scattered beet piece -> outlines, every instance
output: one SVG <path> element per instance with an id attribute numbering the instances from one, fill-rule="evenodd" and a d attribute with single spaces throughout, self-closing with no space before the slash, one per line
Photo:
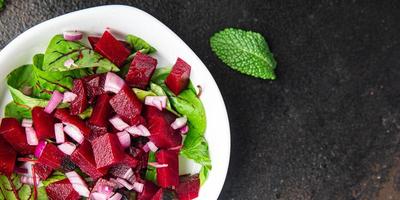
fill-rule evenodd
<path id="1" fill-rule="evenodd" d="M 0 137 L 0 172 L 6 175 L 6 176 L 10 176 L 13 172 L 16 161 L 16 157 L 17 153 L 15 151 L 11 146 L 11 145 L 7 143 L 4 139 Z"/>
<path id="2" fill-rule="evenodd" d="M 123 120 L 127 122 L 131 125 L 134 125 L 135 122 L 137 122 L 137 119 L 140 115 L 142 108 L 142 104 L 131 89 L 126 85 L 115 95 L 115 96 L 111 98 L 110 103 L 111 106 L 114 110 Z"/>
<path id="3" fill-rule="evenodd" d="M 96 179 L 102 177 L 107 172 L 104 170 L 98 170 L 96 166 L 96 163 L 94 157 L 92 148 L 90 143 L 86 141 L 84 141 L 74 152 L 71 156 L 71 160 L 77 165 L 78 165 L 83 172 L 87 174 L 94 179 Z"/>
<path id="4" fill-rule="evenodd" d="M 88 39 L 90 44 L 93 49 L 95 48 L 96 44 L 100 39 L 100 37 L 94 36 L 88 36 Z M 130 44 L 124 41 L 120 40 L 117 41 L 121 42 L 127 49 L 131 49 Z"/>
<path id="5" fill-rule="evenodd" d="M 145 54 L 140 53 L 142 52 L 137 52 L 132 62 L 131 62 L 129 70 L 125 78 L 126 81 L 129 86 L 144 89 L 148 86 L 150 80 L 156 68 L 157 62 L 157 60 Z"/>
<path id="6" fill-rule="evenodd" d="M 200 188 L 200 180 L 198 174 L 194 175 L 189 176 L 189 175 L 180 177 L 180 182 L 177 188 L 176 189 L 177 194 L 179 198 L 179 200 L 191 200 L 198 197 L 198 195 Z"/>
<path id="7" fill-rule="evenodd" d="M 49 199 L 52 200 L 66 200 L 64 199 L 72 200 L 76 200 L 80 199 L 80 197 L 78 193 L 73 189 L 72 185 L 68 179 L 64 179 L 59 181 L 58 181 L 51 184 L 46 187 L 46 191 Z"/>
<path id="8" fill-rule="evenodd" d="M 160 188 L 157 192 L 151 199 L 152 200 L 178 200 L 177 196 L 175 192 L 175 191 L 168 189 Z"/>
<path id="9" fill-rule="evenodd" d="M 48 143 L 44 149 L 41 155 L 38 160 L 39 162 L 40 163 L 48 166 L 55 169 L 60 168 L 63 161 L 64 158 L 65 160 L 65 154 L 59 150 L 56 146 L 51 143 Z"/>
<path id="10" fill-rule="evenodd" d="M 55 138 L 54 125 L 55 121 L 53 116 L 44 111 L 44 108 L 38 107 L 34 107 L 32 110 L 32 115 L 33 125 L 37 135 L 38 139 L 38 140 L 42 140 L 46 139 Z"/>
<path id="11" fill-rule="evenodd" d="M 145 180 L 143 181 L 139 181 L 144 184 L 143 191 L 140 193 L 138 193 L 137 200 L 146 200 L 150 199 L 156 194 L 159 189 L 159 187 L 150 181 Z"/>
<path id="12" fill-rule="evenodd" d="M 143 169 L 147 168 L 148 156 L 149 153 L 143 152 L 145 151 L 141 148 L 132 146 L 128 149 L 129 154 L 136 160 L 138 161 L 136 171 L 139 171 Z"/>
<path id="13" fill-rule="evenodd" d="M 180 134 L 173 130 L 170 124 L 171 119 L 169 119 L 169 115 L 165 115 L 164 112 L 159 111 L 157 108 L 151 106 L 147 106 L 146 105 L 144 114 L 147 122 L 148 124 L 148 128 L 151 134 L 150 139 L 158 148 L 170 148 L 175 147 L 181 145 L 182 140 L 182 136 Z"/>
<path id="14" fill-rule="evenodd" d="M 49 177 L 53 170 L 53 168 L 44 164 L 40 163 L 36 163 L 33 167 L 34 167 L 34 170 L 37 175 L 38 175 L 41 180 L 45 180 Z"/>
<path id="15" fill-rule="evenodd" d="M 172 69 L 170 73 L 167 77 L 165 81 L 165 82 L 168 87 L 175 95 L 179 95 L 180 92 L 186 88 L 187 88 L 189 82 L 191 67 L 190 65 L 180 58 L 178 58 Z"/>
<path id="16" fill-rule="evenodd" d="M 124 159 L 124 153 L 118 139 L 116 135 L 108 133 L 104 135 L 99 137 L 92 141 L 92 146 L 96 164 L 98 170 L 99 169 L 106 169 L 112 166 L 113 165 L 118 163 Z"/>
<path id="17" fill-rule="evenodd" d="M 157 181 L 160 186 L 164 188 L 171 187 L 169 186 L 173 186 L 175 187 L 179 185 L 179 170 L 178 151 L 168 150 L 161 150 L 156 153 L 156 161 L 161 164 L 168 164 L 168 166 L 166 167 L 161 168 L 157 168 Z"/>
<path id="18" fill-rule="evenodd" d="M 72 92 L 78 96 L 71 102 L 70 109 L 71 116 L 72 115 L 76 115 L 81 113 L 88 107 L 87 92 L 85 88 L 84 80 L 82 79 L 75 79 L 74 81 L 74 85 L 72 89 Z"/>
<path id="19" fill-rule="evenodd" d="M 89 123 L 101 127 L 106 127 L 108 123 L 109 116 L 110 110 L 111 112 L 111 107 L 109 103 L 109 102 L 111 98 L 108 94 L 104 93 L 97 98 L 97 101 L 92 114 L 89 120 Z"/>
<path id="20" fill-rule="evenodd" d="M 0 136 L 13 147 L 16 152 L 20 154 L 31 154 L 35 151 L 35 147 L 34 146 L 30 146 L 27 142 L 24 128 L 21 126 L 17 119 L 13 118 L 3 118 L 1 123 L 0 130 Z"/>
<path id="21" fill-rule="evenodd" d="M 121 162 L 123 164 L 128 166 L 132 168 L 136 167 L 138 164 L 140 162 L 131 156 L 126 154 Z"/>
<path id="22" fill-rule="evenodd" d="M 105 93 L 104 89 L 105 78 L 105 74 L 94 74 L 83 78 L 85 84 L 85 88 L 89 99 L 93 100 L 95 96 Z"/>
<path id="23" fill-rule="evenodd" d="M 105 31 L 102 36 L 95 45 L 95 50 L 118 66 L 122 66 L 122 65 L 126 59 L 130 54 L 130 51 L 120 42 L 112 36 L 111 32 Z"/>
<path id="24" fill-rule="evenodd" d="M 55 117 L 64 123 L 72 124 L 78 128 L 84 136 L 86 138 L 88 138 L 89 137 L 91 133 L 91 129 L 90 128 L 86 126 L 85 122 L 81 120 L 78 116 L 70 115 L 70 114 L 67 109 L 57 109 L 55 113 L 54 114 Z"/>
<path id="25" fill-rule="evenodd" d="M 108 131 L 107 132 L 107 127 L 104 127 L 93 125 L 89 123 L 87 123 L 87 125 L 91 130 L 91 134 L 88 139 L 88 141 L 92 142 L 92 141 L 98 137 L 103 135 L 107 133 Z"/>

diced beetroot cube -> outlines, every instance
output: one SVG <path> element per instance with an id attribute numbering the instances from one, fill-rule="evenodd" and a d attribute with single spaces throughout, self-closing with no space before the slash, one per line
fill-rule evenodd
<path id="1" fill-rule="evenodd" d="M 91 129 L 87 126 L 86 126 L 85 122 L 81 120 L 78 116 L 70 115 L 67 109 L 57 109 L 55 113 L 54 114 L 55 117 L 64 123 L 67 123 L 76 126 L 81 132 L 84 136 L 86 138 L 88 138 L 91 134 Z"/>
<path id="2" fill-rule="evenodd" d="M 88 39 L 90 44 L 93 49 L 94 49 L 97 43 L 100 39 L 100 37 L 94 36 L 88 36 Z M 130 44 L 124 41 L 120 40 L 117 41 L 121 42 L 127 49 L 131 49 Z"/>
<path id="3" fill-rule="evenodd" d="M 74 81 L 74 85 L 72 89 L 72 92 L 78 96 L 71 102 L 70 109 L 71 116 L 72 115 L 76 115 L 82 113 L 88 106 L 87 92 L 86 91 L 84 81 L 83 79 L 75 79 Z"/>
<path id="4" fill-rule="evenodd" d="M 72 153 L 71 158 L 71 160 L 77 165 L 78 165 L 80 169 L 94 179 L 96 179 L 102 177 L 107 172 L 104 170 L 98 170 L 96 164 L 93 153 L 92 147 L 90 143 L 86 141 L 85 141 Z"/>
<path id="5" fill-rule="evenodd" d="M 144 89 L 148 86 L 150 80 L 156 68 L 157 62 L 158 61 L 150 56 L 149 56 L 138 51 L 135 56 L 132 62 L 131 62 L 129 70 L 125 78 L 127 84 L 133 87 Z"/>
<path id="6" fill-rule="evenodd" d="M 131 156 L 126 154 L 121 162 L 121 164 L 127 165 L 128 166 L 132 168 L 136 167 L 138 164 L 140 162 Z"/>
<path id="7" fill-rule="evenodd" d="M 94 139 L 107 133 L 108 133 L 107 127 L 104 127 L 93 125 L 89 123 L 87 123 L 87 125 L 91 130 L 91 134 L 88 139 L 88 141 L 92 142 Z"/>
<path id="8" fill-rule="evenodd" d="M 65 160 L 65 154 L 59 150 L 56 146 L 51 143 L 47 143 L 47 144 L 38 160 L 38 162 L 48 166 L 55 169 L 61 167 L 61 163 L 62 165 L 64 158 Z"/>
<path id="9" fill-rule="evenodd" d="M 178 200 L 178 197 L 177 199 L 175 191 L 168 189 L 160 188 L 157 192 L 151 199 L 152 200 L 167 200 L 165 199 L 172 200 Z"/>
<path id="10" fill-rule="evenodd" d="M 146 168 L 148 164 L 148 157 L 149 153 L 143 152 L 145 151 L 141 148 L 131 146 L 128 150 L 129 154 L 136 160 L 137 160 L 137 166 L 136 171 L 140 171 L 142 169 Z"/>
<path id="11" fill-rule="evenodd" d="M 114 110 L 124 121 L 129 122 L 129 124 L 134 125 L 135 122 L 137 122 L 137 119 L 141 112 L 142 108 L 142 104 L 131 89 L 126 85 L 112 98 L 111 97 L 110 104 Z"/>
<path id="12" fill-rule="evenodd" d="M 92 99 L 96 96 L 105 93 L 104 89 L 105 78 L 105 74 L 94 74 L 83 78 L 85 85 L 85 87 L 87 94 L 90 99 Z"/>
<path id="13" fill-rule="evenodd" d="M 68 179 L 63 179 L 63 180 L 52 183 L 46 187 L 46 191 L 49 199 L 52 200 L 66 200 L 64 199 L 72 200 L 76 200 L 80 199 L 80 197 L 78 193 L 73 189 L 72 185 Z"/>
<path id="14" fill-rule="evenodd" d="M 157 179 L 158 183 L 161 187 L 166 188 L 171 186 L 175 187 L 179 185 L 179 166 L 178 155 L 178 151 L 170 150 L 161 150 L 156 153 L 156 161 L 161 164 L 168 164 L 168 166 L 163 168 L 157 168 Z"/>
<path id="15" fill-rule="evenodd" d="M 27 141 L 24 128 L 21 126 L 17 119 L 13 118 L 3 118 L 1 122 L 0 130 L 0 134 L 3 138 L 6 141 L 12 146 L 17 153 L 24 154 L 30 154 L 34 152 L 36 147 L 28 145 Z"/>
<path id="16" fill-rule="evenodd" d="M 98 169 L 104 169 L 118 163 L 124 159 L 124 153 L 121 146 L 117 136 L 113 134 L 108 133 L 104 135 L 97 138 L 92 141 L 92 146 L 95 159 L 96 165 Z"/>
<path id="17" fill-rule="evenodd" d="M 150 199 L 156 194 L 159 189 L 159 187 L 155 185 L 155 184 L 150 181 L 144 180 L 146 181 L 140 182 L 144 184 L 143 191 L 140 193 L 138 193 L 137 200 L 146 200 Z"/>
<path id="18" fill-rule="evenodd" d="M 97 98 L 97 101 L 92 113 L 91 118 L 90 116 L 89 123 L 90 123 L 94 125 L 102 127 L 106 127 L 108 123 L 109 115 L 109 114 L 111 110 L 111 106 L 110 106 L 109 102 L 111 98 L 108 94 L 104 93 Z"/>
<path id="19" fill-rule="evenodd" d="M 35 173 L 39 176 L 41 180 L 45 180 L 49 177 L 53 170 L 53 168 L 44 164 L 40 163 L 37 163 L 33 166 L 34 168 Z"/>
<path id="20" fill-rule="evenodd" d="M 190 176 L 181 176 L 180 178 L 180 182 L 176 190 L 179 200 L 191 200 L 198 197 L 198 195 L 200 188 L 200 180 L 198 174 Z"/>
<path id="21" fill-rule="evenodd" d="M 37 135 L 38 139 L 41 140 L 53 138 L 55 137 L 54 126 L 55 120 L 53 116 L 44 111 L 44 108 L 40 107 L 34 107 L 32 110 L 32 115 L 33 125 Z"/>
<path id="22" fill-rule="evenodd" d="M 175 147 L 181 145 L 182 140 L 182 136 L 180 134 L 173 130 L 170 124 L 171 119 L 169 119 L 170 117 L 163 112 L 159 111 L 157 108 L 150 106 L 146 106 L 145 109 L 145 116 L 148 126 L 147 126 L 151 134 L 150 139 L 157 147 L 162 148 L 168 148 Z"/>
<path id="23" fill-rule="evenodd" d="M 171 91 L 176 95 L 177 95 L 183 90 L 187 88 L 189 82 L 191 67 L 190 65 L 180 58 L 178 58 L 172 69 L 170 73 L 167 77 L 165 81 L 166 84 Z"/>
<path id="24" fill-rule="evenodd" d="M 123 164 L 117 164 L 113 166 L 108 170 L 108 173 L 116 177 L 118 177 L 123 178 L 127 173 L 127 172 L 131 170 L 132 168 L 127 165 Z M 133 171 L 132 172 L 133 174 Z"/>
<path id="25" fill-rule="evenodd" d="M 122 65 L 126 59 L 130 54 L 130 52 L 122 43 L 117 40 L 107 31 L 105 31 L 102 36 L 96 44 L 94 49 L 112 62 L 118 66 L 122 66 Z"/>
<path id="26" fill-rule="evenodd" d="M 6 176 L 10 176 L 13 172 L 16 160 L 16 155 L 17 155 L 16 151 L 12 148 L 10 144 L 7 143 L 4 139 L 0 137 L 0 173 L 2 173 L 6 175 Z"/>

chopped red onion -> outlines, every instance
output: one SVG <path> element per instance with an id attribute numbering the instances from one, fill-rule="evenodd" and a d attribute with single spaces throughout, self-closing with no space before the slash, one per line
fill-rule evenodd
<path id="1" fill-rule="evenodd" d="M 131 145 L 131 141 L 130 134 L 126 131 L 121 131 L 123 132 L 118 132 L 117 135 L 122 147 L 125 149 L 126 148 L 130 146 Z"/>
<path id="2" fill-rule="evenodd" d="M 24 184 L 30 185 L 34 185 L 35 183 L 34 184 L 34 179 L 33 177 L 25 176 L 21 176 L 20 178 L 20 182 Z M 40 181 L 39 177 L 37 175 L 36 177 L 36 185 L 38 185 Z"/>
<path id="3" fill-rule="evenodd" d="M 122 88 L 125 84 L 125 81 L 120 77 L 114 73 L 110 72 L 108 72 L 106 76 L 106 78 L 104 86 L 104 90 L 108 92 L 118 93 Z"/>
<path id="4" fill-rule="evenodd" d="M 144 185 L 143 183 L 135 182 L 133 184 L 133 189 L 137 192 L 141 193 L 143 191 Z"/>
<path id="5" fill-rule="evenodd" d="M 134 174 L 133 170 L 131 169 L 133 168 L 129 168 L 121 178 L 126 179 L 124 180 L 129 180 Z"/>
<path id="6" fill-rule="evenodd" d="M 34 154 L 36 158 L 39 158 L 41 155 L 43 151 L 47 144 L 47 142 L 45 141 L 40 141 L 36 147 Z"/>
<path id="7" fill-rule="evenodd" d="M 65 174 L 71 183 L 74 189 L 80 196 L 89 197 L 90 192 L 88 188 L 86 183 L 84 181 L 75 171 L 71 171 L 66 173 Z"/>
<path id="8" fill-rule="evenodd" d="M 189 130 L 189 126 L 187 125 L 183 126 L 183 127 L 179 129 L 180 133 L 183 135 L 187 134 Z"/>
<path id="9" fill-rule="evenodd" d="M 162 109 L 166 107 L 167 96 L 146 96 L 145 99 L 145 104 L 151 106 L 153 106 L 157 108 L 161 111 Z"/>
<path id="10" fill-rule="evenodd" d="M 59 145 L 58 144 L 58 149 L 64 153 L 68 155 L 70 155 L 75 151 L 76 147 L 76 145 L 70 142 L 67 142 L 63 143 Z"/>
<path id="11" fill-rule="evenodd" d="M 113 196 L 108 199 L 109 200 L 121 200 L 122 199 L 122 195 L 119 193 L 115 193 Z"/>
<path id="12" fill-rule="evenodd" d="M 55 108 L 62 102 L 63 98 L 63 94 L 56 90 L 55 90 L 52 95 L 51 98 L 48 103 L 44 110 L 46 112 L 50 114 L 51 113 L 52 113 Z"/>
<path id="13" fill-rule="evenodd" d="M 74 101 L 77 96 L 76 94 L 68 91 L 64 92 L 63 104 L 64 103 L 66 103 Z"/>
<path id="14" fill-rule="evenodd" d="M 149 165 L 156 168 L 163 168 L 168 167 L 168 164 L 161 164 L 157 162 L 148 162 L 148 166 Z"/>
<path id="15" fill-rule="evenodd" d="M 71 68 L 72 66 L 76 66 L 73 59 L 70 58 L 68 59 L 64 62 L 64 66 L 68 68 Z"/>
<path id="16" fill-rule="evenodd" d="M 152 152 L 156 152 L 158 149 L 158 147 L 152 142 L 150 141 L 146 143 L 146 144 Z"/>
<path id="17" fill-rule="evenodd" d="M 143 149 L 146 153 L 150 151 L 150 149 L 147 143 L 143 146 Z"/>
<path id="18" fill-rule="evenodd" d="M 179 129 L 183 127 L 187 124 L 187 120 L 186 116 L 184 116 L 182 117 L 176 118 L 174 122 L 171 125 L 171 126 L 174 130 Z"/>
<path id="19" fill-rule="evenodd" d="M 63 34 L 64 39 L 70 41 L 77 41 L 81 40 L 83 36 L 82 32 L 76 31 L 64 31 Z"/>
<path id="20" fill-rule="evenodd" d="M 144 136 L 146 137 L 150 136 L 150 133 L 146 127 L 142 125 L 137 125 L 139 126 L 132 126 L 125 129 L 126 131 L 134 136 L 136 135 L 137 136 Z"/>
<path id="21" fill-rule="evenodd" d="M 117 130 L 122 131 L 127 128 L 129 127 L 129 125 L 123 121 L 120 117 L 116 116 L 115 116 L 110 119 L 109 120 L 110 122 Z"/>
<path id="22" fill-rule="evenodd" d="M 27 127 L 32 127 L 33 123 L 32 119 L 25 119 L 25 117 L 22 121 L 22 127 L 29 128 Z"/>
<path id="23" fill-rule="evenodd" d="M 107 200 L 107 195 L 103 193 L 98 192 L 94 192 L 90 194 L 91 198 L 89 199 L 96 200 Z"/>
<path id="24" fill-rule="evenodd" d="M 117 178 L 116 180 L 122 185 L 129 190 L 132 190 L 133 189 L 133 185 L 129 183 L 125 180 L 121 178 Z"/>
<path id="25" fill-rule="evenodd" d="M 25 128 L 27 143 L 32 146 L 34 146 L 38 145 L 39 141 L 38 140 L 36 132 L 33 127 L 29 127 Z"/>
<path id="26" fill-rule="evenodd" d="M 58 144 L 60 144 L 65 142 L 65 140 L 64 127 L 62 123 L 55 123 L 54 126 L 55 136 L 57 145 Z"/>
<path id="27" fill-rule="evenodd" d="M 123 187 L 123 185 L 119 183 L 116 179 L 112 178 L 109 179 L 109 180 L 114 183 L 116 184 L 116 188 L 119 189 Z"/>
<path id="28" fill-rule="evenodd" d="M 80 144 L 84 141 L 84 137 L 80 130 L 79 129 L 79 128 L 71 124 L 66 124 L 66 126 L 64 128 L 64 132 L 77 142 Z"/>
<path id="29" fill-rule="evenodd" d="M 97 187 L 97 192 L 104 194 L 105 194 L 107 198 L 113 195 L 113 187 L 112 187 L 108 185 L 99 185 L 101 186 Z"/>

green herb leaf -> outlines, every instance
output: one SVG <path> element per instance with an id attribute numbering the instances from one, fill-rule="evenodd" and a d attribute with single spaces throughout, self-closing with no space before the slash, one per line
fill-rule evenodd
<path id="1" fill-rule="evenodd" d="M 96 73 L 102 73 L 110 71 L 119 71 L 119 68 L 110 61 L 99 54 L 93 50 L 83 44 L 79 42 L 73 41 L 66 41 L 62 35 L 57 35 L 53 37 L 48 46 L 44 56 L 43 71 L 66 71 L 83 68 L 97 68 Z M 74 60 L 74 64 L 70 67 L 64 66 L 64 63 L 69 59 Z"/>
<path id="2" fill-rule="evenodd" d="M 126 42 L 128 42 L 130 44 L 131 48 L 135 50 L 136 51 L 140 51 L 141 53 L 148 54 L 156 52 L 156 49 L 149 44 L 144 40 L 136 36 L 129 34 L 126 37 Z"/>
<path id="3" fill-rule="evenodd" d="M 274 80 L 276 77 L 274 71 L 276 67 L 276 62 L 270 50 L 266 41 L 262 35 L 254 32 L 241 30 L 241 29 L 228 28 L 215 34 L 211 37 L 210 42 L 211 47 L 214 52 L 222 61 L 233 69 L 245 74 L 264 79 L 270 79 Z"/>
<path id="4" fill-rule="evenodd" d="M 148 165 L 146 170 L 145 179 L 151 181 L 156 184 L 157 184 L 157 172 L 155 167 Z M 155 152 L 151 152 L 151 150 L 149 153 L 148 162 L 156 162 Z"/>

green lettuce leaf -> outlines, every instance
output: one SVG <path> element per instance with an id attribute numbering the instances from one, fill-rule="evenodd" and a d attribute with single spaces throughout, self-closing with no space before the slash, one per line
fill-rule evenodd
<path id="1" fill-rule="evenodd" d="M 148 91 L 136 88 L 133 88 L 133 90 L 136 95 L 141 102 L 144 102 L 146 96 L 156 96 L 156 94 L 154 92 L 150 91 Z"/>
<path id="2" fill-rule="evenodd" d="M 13 101 L 6 105 L 4 113 L 5 117 L 12 117 L 17 119 L 20 120 L 24 118 L 31 118 L 31 108 L 22 104 L 18 104 Z"/>
<path id="3" fill-rule="evenodd" d="M 90 48 L 79 42 L 73 41 L 66 41 L 62 35 L 55 35 L 51 40 L 48 46 L 44 55 L 44 59 L 43 68 L 44 71 L 68 71 L 80 68 L 97 68 L 96 73 L 102 73 L 110 71 L 119 71 L 119 68 L 110 61 L 99 54 Z M 74 65 L 69 67 L 64 65 L 65 61 L 69 60 L 70 59 L 74 60 Z"/>
<path id="4" fill-rule="evenodd" d="M 146 54 L 150 54 L 156 52 L 156 49 L 149 44 L 144 40 L 136 36 L 129 34 L 126 37 L 126 42 L 129 43 L 129 44 L 134 51 L 139 51 L 142 53 Z"/>

